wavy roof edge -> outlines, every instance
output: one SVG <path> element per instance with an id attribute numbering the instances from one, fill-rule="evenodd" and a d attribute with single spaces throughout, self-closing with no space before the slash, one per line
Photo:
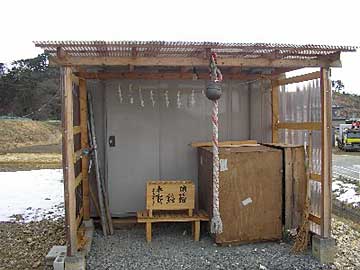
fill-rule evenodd
<path id="1" fill-rule="evenodd" d="M 46 47 L 57 47 L 68 46 L 72 47 L 83 46 L 103 46 L 126 47 L 151 47 L 155 46 L 162 47 L 176 47 L 180 48 L 187 47 L 224 48 L 242 48 L 251 47 L 269 49 L 282 49 L 287 48 L 296 49 L 314 49 L 323 50 L 350 51 L 356 51 L 360 46 L 336 45 L 314 44 L 300 44 L 278 43 L 241 43 L 221 42 L 179 41 L 107 41 L 103 40 L 85 41 L 76 41 L 68 40 L 66 41 L 34 41 L 35 46 L 43 48 Z"/>

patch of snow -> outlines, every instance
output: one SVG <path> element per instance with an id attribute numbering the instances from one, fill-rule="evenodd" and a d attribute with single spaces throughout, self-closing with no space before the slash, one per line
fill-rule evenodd
<path id="1" fill-rule="evenodd" d="M 349 180 L 343 177 L 340 177 L 333 181 L 332 186 L 332 190 L 337 200 L 347 203 L 351 204 L 354 206 L 360 205 L 360 194 L 356 192 L 357 188 L 357 185 L 352 183 L 348 183 L 344 182 Z"/>
<path id="2" fill-rule="evenodd" d="M 13 215 L 17 215 L 19 219 L 26 222 L 34 220 L 39 220 L 50 217 L 56 217 L 63 216 L 64 189 L 63 186 L 63 173 L 62 169 L 42 169 L 40 170 L 8 172 L 0 172 L 0 182 L 1 186 L 0 191 L 0 221 L 10 221 L 14 220 Z"/>

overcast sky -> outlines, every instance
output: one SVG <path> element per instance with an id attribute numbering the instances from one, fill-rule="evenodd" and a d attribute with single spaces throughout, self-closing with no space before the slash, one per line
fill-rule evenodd
<path id="1" fill-rule="evenodd" d="M 51 0 L 13 0 L 0 2 L 0 16 L 2 23 L 0 34 L 0 62 L 10 62 L 17 59 L 34 57 L 42 51 L 34 47 L 32 40 L 165 40 L 243 42 L 262 42 L 308 44 L 351 45 L 360 46 L 360 37 L 359 33 L 360 21 L 359 9 L 360 1 L 354 0 L 341 1 L 320 0 L 236 1 L 220 0 L 216 1 L 186 0 L 169 1 L 146 0 L 142 1 L 70 0 L 55 1 Z M 346 91 L 360 94 L 360 53 L 349 53 L 342 55 L 343 68 L 332 70 L 332 79 L 340 79 L 344 82 Z"/>

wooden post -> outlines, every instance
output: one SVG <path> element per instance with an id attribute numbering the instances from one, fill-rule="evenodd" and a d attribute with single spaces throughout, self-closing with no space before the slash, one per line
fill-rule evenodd
<path id="1" fill-rule="evenodd" d="M 80 77 L 79 82 L 79 88 L 80 110 L 80 119 L 81 141 L 81 149 L 85 149 L 89 147 L 88 137 L 87 124 L 87 104 L 86 81 Z M 87 154 L 82 157 L 82 176 L 83 202 L 84 216 L 84 220 L 89 220 L 90 216 L 89 197 L 89 188 L 88 171 L 89 159 Z"/>
<path id="2" fill-rule="evenodd" d="M 321 94 L 321 105 L 322 134 L 321 132 L 322 140 L 321 172 L 321 236 L 326 238 L 330 237 L 331 227 L 331 196 L 332 192 L 331 187 L 332 182 L 331 175 L 332 150 L 331 137 L 331 106 L 332 102 L 331 95 L 331 89 L 329 83 L 329 68 L 321 68 L 320 86 Z"/>
<path id="3" fill-rule="evenodd" d="M 192 223 L 194 223 L 193 227 L 194 225 L 194 241 L 199 241 L 200 237 L 200 220 L 197 220 Z"/>
<path id="4" fill-rule="evenodd" d="M 146 222 L 146 238 L 147 242 L 151 242 L 152 240 L 152 223 L 150 222 Z"/>
<path id="5" fill-rule="evenodd" d="M 73 157 L 74 149 L 73 126 L 73 97 L 72 90 L 73 86 L 72 81 L 72 72 L 71 67 L 66 66 L 61 68 L 61 74 L 62 110 L 62 148 L 63 164 L 64 186 L 65 214 L 65 220 L 67 244 L 67 256 L 73 256 L 77 251 L 77 238 L 76 215 L 75 181 L 75 177 Z"/>
<path id="6" fill-rule="evenodd" d="M 279 134 L 277 125 L 279 121 L 279 91 L 280 87 L 277 82 L 277 80 L 273 80 L 272 83 L 271 97 L 272 111 L 272 142 L 274 143 L 278 143 L 279 141 Z"/>

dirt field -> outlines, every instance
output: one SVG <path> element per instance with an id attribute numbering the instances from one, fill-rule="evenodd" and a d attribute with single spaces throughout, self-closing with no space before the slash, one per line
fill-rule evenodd
<path id="1" fill-rule="evenodd" d="M 38 169 L 52 169 L 61 168 L 61 154 L 57 153 L 7 153 L 5 154 L 0 154 L 0 171 L 12 171 Z"/>
<path id="2" fill-rule="evenodd" d="M 46 122 L 26 120 L 0 120 L 0 171 L 5 171 L 53 168 L 61 168 L 61 141 L 60 122 Z"/>
<path id="3" fill-rule="evenodd" d="M 61 142 L 60 122 L 48 122 L 25 120 L 0 120 L 0 152 L 6 153 L 7 152 L 19 148 L 27 146 L 42 145 L 59 145 Z"/>

